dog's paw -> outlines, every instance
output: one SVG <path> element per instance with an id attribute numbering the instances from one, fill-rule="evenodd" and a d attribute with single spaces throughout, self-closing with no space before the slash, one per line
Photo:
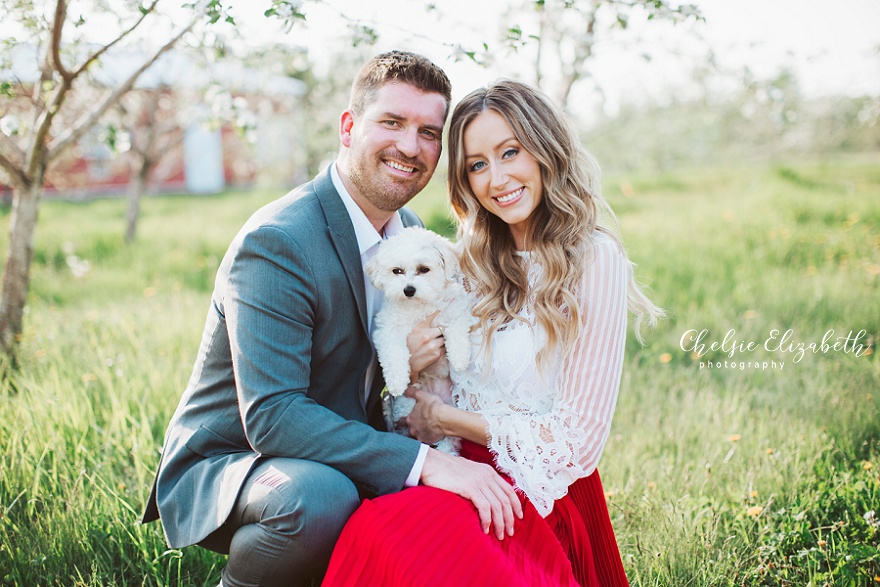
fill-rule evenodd
<path id="1" fill-rule="evenodd" d="M 378 328 L 374 334 L 374 343 L 379 361 L 388 391 L 395 397 L 402 395 L 409 383 L 410 377 L 409 351 L 406 346 L 405 337 L 401 337 L 399 331 L 395 331 L 388 328 Z"/>
<path id="2" fill-rule="evenodd" d="M 379 357 L 381 367 L 387 390 L 392 396 L 397 397 L 401 396 L 409 385 L 410 377 L 409 364 L 408 360 L 392 360 L 387 356 L 380 354 Z"/>
<path id="3" fill-rule="evenodd" d="M 471 358 L 472 346 L 468 332 L 456 326 L 447 329 L 445 335 L 446 355 L 450 366 L 457 371 L 462 371 L 468 368 Z"/>
<path id="4" fill-rule="evenodd" d="M 468 366 L 470 362 L 470 347 L 467 346 L 463 347 L 452 346 L 452 349 L 447 345 L 447 358 L 452 369 L 459 371 L 464 371 Z"/>
<path id="5" fill-rule="evenodd" d="M 401 376 L 393 376 L 389 377 L 387 373 L 385 376 L 386 386 L 389 392 L 393 397 L 397 398 L 403 395 L 407 388 L 409 383 L 409 378 L 407 375 Z"/>

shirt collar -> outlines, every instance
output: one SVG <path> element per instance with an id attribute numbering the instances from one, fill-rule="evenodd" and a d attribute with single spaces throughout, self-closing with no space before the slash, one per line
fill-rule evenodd
<path id="1" fill-rule="evenodd" d="M 330 174 L 333 185 L 339 194 L 352 222 L 355 232 L 360 254 L 362 255 L 381 241 L 383 236 L 378 233 L 363 211 L 354 200 L 346 188 L 339 174 L 335 161 L 330 167 Z M 402 231 L 404 227 L 399 213 L 394 213 L 384 227 L 384 238 L 390 237 Z"/>

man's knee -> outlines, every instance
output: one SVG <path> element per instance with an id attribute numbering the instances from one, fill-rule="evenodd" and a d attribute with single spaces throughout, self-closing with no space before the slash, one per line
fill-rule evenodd
<path id="1" fill-rule="evenodd" d="M 360 503 L 356 488 L 346 476 L 327 466 L 312 462 L 293 459 L 273 458 L 264 461 L 254 469 L 242 490 L 232 515 L 223 529 L 229 538 L 229 558 L 223 580 L 231 585 L 290 585 L 293 579 L 320 578 L 344 525 Z M 213 547 L 203 541 L 202 546 Z"/>
<path id="2" fill-rule="evenodd" d="M 263 495 L 259 522 L 283 534 L 316 543 L 327 541 L 334 542 L 348 519 L 359 505 L 358 493 L 352 481 L 337 470 L 319 463 L 290 459 L 273 459 L 256 471 L 248 484 L 253 493 Z M 252 517 L 245 522 L 257 522 Z"/>

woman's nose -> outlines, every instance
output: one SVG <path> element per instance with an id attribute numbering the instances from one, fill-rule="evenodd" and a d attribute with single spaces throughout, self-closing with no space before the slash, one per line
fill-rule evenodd
<path id="1" fill-rule="evenodd" d="M 490 181 L 491 187 L 496 188 L 500 188 L 507 184 L 508 178 L 506 173 L 498 164 L 490 166 Z"/>

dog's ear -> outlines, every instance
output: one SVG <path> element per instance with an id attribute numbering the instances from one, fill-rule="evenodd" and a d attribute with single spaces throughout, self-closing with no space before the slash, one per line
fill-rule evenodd
<path id="1" fill-rule="evenodd" d="M 434 246 L 439 255 L 441 267 L 443 268 L 444 274 L 447 282 L 456 282 L 460 280 L 460 265 L 457 253 L 452 243 L 445 239 L 437 241 Z"/>
<path id="2" fill-rule="evenodd" d="M 364 271 L 366 275 L 371 282 L 377 289 L 382 290 L 383 288 L 382 280 L 380 274 L 382 270 L 379 261 L 379 255 L 377 254 L 372 257 L 364 266 Z"/>

